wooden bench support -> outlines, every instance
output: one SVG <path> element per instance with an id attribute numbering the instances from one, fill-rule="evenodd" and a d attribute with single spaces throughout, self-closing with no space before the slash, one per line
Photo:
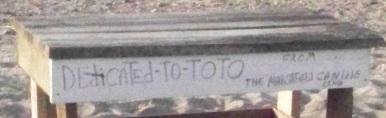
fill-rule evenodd
<path id="1" fill-rule="evenodd" d="M 58 118 L 75 118 L 79 117 L 77 115 L 77 104 L 75 103 L 69 103 L 67 104 L 56 104 L 57 106 L 56 105 L 56 110 Z"/>
<path id="2" fill-rule="evenodd" d="M 301 100 L 301 91 L 280 91 L 279 93 L 278 91 L 277 106 L 278 110 L 279 110 L 290 116 L 294 118 L 300 118 Z"/>
<path id="3" fill-rule="evenodd" d="M 30 87 L 31 97 L 31 102 L 32 118 L 54 118 L 58 116 L 56 116 L 55 105 L 50 103 L 49 100 L 49 96 L 38 86 L 37 85 L 34 80 L 31 79 L 30 83 L 31 89 Z"/>
<path id="4" fill-rule="evenodd" d="M 342 89 L 330 89 L 328 90 L 327 107 L 327 113 L 326 117 L 329 118 L 350 118 L 352 117 L 353 101 L 353 89 L 351 88 L 346 88 Z"/>
<path id="5" fill-rule="evenodd" d="M 60 104 L 51 104 L 49 100 L 49 96 L 32 80 L 31 81 L 31 102 L 32 118 L 77 118 L 77 108 L 76 103 Z"/>

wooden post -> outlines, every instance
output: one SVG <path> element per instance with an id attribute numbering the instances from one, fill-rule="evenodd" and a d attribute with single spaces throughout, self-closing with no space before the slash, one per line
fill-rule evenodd
<path id="1" fill-rule="evenodd" d="M 301 95 L 301 91 L 279 91 L 278 94 L 277 102 L 277 106 L 278 110 L 279 110 L 290 116 L 294 118 L 300 118 L 300 113 L 301 105 L 300 107 Z"/>
<path id="2" fill-rule="evenodd" d="M 56 109 L 57 114 L 58 118 L 76 118 L 78 117 L 77 112 L 77 104 L 75 103 L 69 103 L 65 104 L 57 104 Z"/>
<path id="3" fill-rule="evenodd" d="M 353 89 L 351 88 L 346 88 L 342 89 L 330 89 L 328 90 L 327 107 L 327 113 L 326 117 L 329 118 L 350 118 L 352 117 L 353 101 Z"/>
<path id="4" fill-rule="evenodd" d="M 63 104 L 59 104 L 55 105 L 56 104 L 51 104 L 49 100 L 49 96 L 31 79 L 30 83 L 31 85 L 31 102 L 32 118 L 77 118 L 77 108 L 76 103 Z"/>
<path id="5" fill-rule="evenodd" d="M 30 82 L 31 88 L 31 102 L 32 118 L 55 118 L 56 116 L 55 105 L 50 103 L 49 100 L 49 96 L 38 86 L 37 85 L 34 80 L 31 79 Z"/>

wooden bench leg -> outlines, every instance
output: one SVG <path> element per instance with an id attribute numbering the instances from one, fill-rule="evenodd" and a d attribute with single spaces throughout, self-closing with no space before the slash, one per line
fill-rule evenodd
<path id="1" fill-rule="evenodd" d="M 280 91 L 279 93 L 278 91 L 277 105 L 277 109 L 294 118 L 300 118 L 301 102 L 301 91 Z"/>
<path id="2" fill-rule="evenodd" d="M 55 105 L 50 103 L 49 101 L 49 97 L 32 79 L 30 82 L 31 89 L 30 87 L 31 97 L 31 102 L 32 118 L 55 118 L 56 116 Z"/>
<path id="3" fill-rule="evenodd" d="M 352 117 L 353 101 L 353 89 L 351 88 L 346 88 L 342 89 L 330 89 L 328 90 L 327 107 L 327 112 L 326 117 L 329 118 L 350 118 Z"/>
<path id="4" fill-rule="evenodd" d="M 70 103 L 66 104 L 57 104 L 56 109 L 57 114 L 58 118 L 76 118 L 78 117 L 77 112 L 77 104 L 75 103 Z"/>
<path id="5" fill-rule="evenodd" d="M 32 118 L 77 118 L 77 107 L 76 103 L 62 104 L 51 104 L 49 100 L 49 96 L 32 80 L 31 81 L 31 102 Z"/>

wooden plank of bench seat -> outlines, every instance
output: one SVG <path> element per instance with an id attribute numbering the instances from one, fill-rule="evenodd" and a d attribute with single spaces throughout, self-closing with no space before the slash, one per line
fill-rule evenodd
<path id="1" fill-rule="evenodd" d="M 126 47 L 134 49 L 137 48 L 150 48 L 154 46 L 160 46 L 158 47 L 167 46 L 175 47 L 184 46 L 188 46 L 196 45 L 196 47 L 204 47 L 208 46 L 215 47 L 221 47 L 220 45 L 224 46 L 228 45 L 229 46 L 234 45 L 232 46 L 243 45 L 254 45 L 256 46 L 261 45 L 265 45 L 272 44 L 262 36 L 261 37 L 257 36 L 244 36 L 238 38 L 243 41 L 233 40 L 229 37 L 213 37 L 209 40 L 203 37 L 191 38 L 175 38 L 171 39 L 161 38 L 154 39 L 150 38 L 141 38 L 128 40 L 122 39 L 112 39 L 108 41 L 95 40 L 91 39 L 69 40 L 44 40 L 45 44 L 51 48 L 49 49 L 64 48 L 75 48 L 79 47 L 88 48 L 97 48 L 114 47 L 118 48 L 122 47 Z M 326 38 L 335 39 L 339 39 L 339 38 L 331 36 L 320 34 L 315 33 L 304 36 L 307 33 L 300 33 L 296 34 L 276 34 L 279 36 L 274 36 L 269 38 L 275 38 L 275 40 L 281 40 L 276 44 L 293 43 L 298 43 L 314 45 L 312 44 L 316 42 L 321 43 L 327 42 L 322 39 Z M 360 40 L 354 41 L 348 40 L 346 41 L 341 41 L 341 43 L 345 42 L 349 43 L 358 42 L 362 42 L 364 43 L 359 45 L 357 44 L 346 44 L 353 47 L 358 48 L 365 47 L 376 42 L 371 42 L 364 40 Z M 293 40 L 296 38 L 306 38 L 314 40 L 312 43 Z M 325 48 L 338 49 L 340 47 L 332 47 L 335 45 L 332 45 Z M 310 47 L 306 49 L 311 49 L 317 50 L 317 47 Z M 259 42 L 253 39 L 261 39 Z M 292 50 L 291 46 L 288 50 L 288 51 Z M 275 49 L 277 52 L 281 48 Z M 331 41 L 335 42 L 339 43 L 339 41 Z M 258 49 L 257 47 L 253 49 Z M 295 47 L 292 48 L 296 49 Z"/>
<path id="2" fill-rule="evenodd" d="M 368 48 L 369 44 L 365 41 L 357 41 L 347 42 L 352 44 L 348 44 L 344 42 L 329 42 L 326 41 L 322 42 L 316 42 L 320 44 L 316 46 L 315 42 L 312 43 L 292 43 L 270 44 L 258 44 L 254 45 L 242 44 L 216 45 L 201 45 L 197 46 L 191 45 L 169 46 L 154 46 L 150 48 L 145 46 L 139 46 L 137 47 L 133 46 L 129 47 L 121 46 L 113 47 L 115 46 L 91 47 L 54 47 L 50 49 L 50 55 L 52 59 L 69 59 L 92 58 L 112 58 L 135 57 L 146 57 L 169 56 L 176 56 L 199 55 L 224 55 L 239 54 L 262 53 L 274 52 L 293 51 L 301 51 L 305 49 L 310 49 L 310 51 L 321 50 L 330 50 L 345 49 L 349 47 L 353 49 Z M 363 43 L 363 46 L 358 46 L 357 43 Z M 292 46 L 287 49 L 283 48 L 288 46 Z M 334 47 L 339 46 L 341 47 Z"/>
<path id="3" fill-rule="evenodd" d="M 30 25 L 28 21 L 22 21 L 24 22 L 24 26 L 31 28 L 38 28 L 61 27 L 72 27 L 95 26 L 99 26 L 108 25 L 112 26 L 121 25 L 142 25 L 151 24 L 155 25 L 160 24 L 168 24 L 191 23 L 195 23 L 218 22 L 233 22 L 238 21 L 236 22 L 249 21 L 274 21 L 278 22 L 283 21 L 309 20 L 326 19 L 334 19 L 330 16 L 323 15 L 317 14 L 314 14 L 310 15 L 303 15 L 299 16 L 295 15 L 279 16 L 258 16 L 260 15 L 253 16 L 247 16 L 237 17 L 233 15 L 232 17 L 232 15 L 225 17 L 218 17 L 212 16 L 214 17 L 196 18 L 174 18 L 150 21 L 144 20 L 133 20 L 123 19 L 119 20 L 115 19 L 107 20 L 99 21 L 101 20 L 78 20 L 74 21 L 69 19 L 68 20 L 64 19 L 61 21 L 49 21 L 38 23 L 31 24 Z"/>
<path id="4" fill-rule="evenodd" d="M 132 18 L 133 19 L 144 19 L 142 20 L 151 19 L 155 19 L 159 18 L 162 19 L 166 18 L 185 17 L 196 17 L 221 16 L 237 15 L 242 16 L 248 14 L 253 14 L 269 16 L 276 16 L 292 14 L 293 15 L 299 15 L 303 14 L 306 15 L 315 14 L 315 12 L 307 8 L 291 7 L 271 8 L 273 7 L 265 7 L 263 8 L 259 8 L 251 10 L 243 9 L 245 10 L 217 10 L 208 12 L 202 11 L 177 12 L 157 13 L 128 13 L 131 15 L 123 14 L 109 14 L 97 15 L 93 14 L 89 15 L 78 15 L 74 16 L 70 15 L 62 16 L 64 15 L 60 15 L 54 16 L 56 15 L 46 16 L 34 16 L 33 18 L 29 17 L 20 17 L 24 19 L 19 19 L 22 21 L 28 20 L 29 21 L 38 21 L 43 19 L 46 20 L 58 20 L 64 18 L 62 17 L 69 18 L 76 18 L 81 20 L 85 20 L 94 19 L 97 17 L 89 17 L 92 16 L 98 16 L 97 18 L 102 20 L 107 18 L 122 19 Z"/>
<path id="5" fill-rule="evenodd" d="M 56 34 L 37 34 L 36 37 L 37 37 L 47 44 L 53 47 L 66 47 L 70 43 L 75 47 L 81 46 L 88 47 L 94 47 L 106 45 L 107 46 L 143 46 L 150 45 L 148 46 L 161 45 L 180 45 L 203 44 L 228 44 L 232 43 L 243 44 L 259 44 L 278 43 L 303 42 L 333 40 L 340 41 L 350 41 L 350 39 L 361 40 L 366 40 L 370 38 L 368 41 L 379 38 L 378 36 L 371 33 L 363 33 L 365 29 L 357 27 L 353 27 L 349 24 L 336 24 L 334 25 L 310 26 L 282 28 L 251 29 L 221 30 L 186 31 L 176 32 L 171 31 L 157 32 L 117 33 L 78 33 L 74 34 L 70 33 Z M 238 37 L 240 38 L 233 38 Z"/>
<path id="6" fill-rule="evenodd" d="M 345 42 L 344 38 L 350 42 L 349 38 L 357 38 L 361 41 L 361 37 L 353 35 L 352 34 L 358 33 L 362 30 L 346 32 L 338 31 L 333 33 L 335 34 L 330 33 L 310 32 L 313 30 L 298 31 L 292 30 L 292 32 L 282 33 L 278 33 L 260 34 L 252 32 L 246 35 L 239 35 L 240 38 L 233 38 L 239 36 L 235 35 L 228 34 L 228 36 L 218 36 L 184 37 L 174 37 L 168 38 L 167 36 L 159 38 L 154 35 L 154 33 L 144 33 L 145 35 L 140 35 L 134 38 L 134 36 L 131 38 L 126 36 L 125 34 L 130 35 L 126 33 L 119 34 L 124 38 L 116 37 L 103 37 L 105 38 L 97 37 L 88 37 L 84 36 L 81 38 L 74 35 L 72 38 L 70 34 L 66 37 L 55 36 L 57 38 L 48 37 L 50 38 L 44 37 L 46 38 L 41 40 L 48 45 L 53 48 L 60 47 L 103 47 L 110 46 L 108 47 L 117 46 L 136 46 L 134 47 L 143 46 L 163 46 L 170 45 L 168 46 L 177 45 L 205 45 L 238 44 L 271 44 L 273 39 L 278 43 L 302 42 L 317 41 L 325 41 L 325 38 L 329 38 L 331 40 L 341 41 Z M 298 40 L 299 39 L 309 40 L 308 41 Z M 93 36 L 90 33 L 89 36 Z M 372 35 L 367 35 L 370 37 Z M 344 36 L 346 37 L 339 37 Z M 109 35 L 112 36 L 112 34 Z M 151 37 L 154 36 L 154 38 Z"/>
<path id="7" fill-rule="evenodd" d="M 195 30 L 193 31 L 202 30 L 215 30 L 238 29 L 249 29 L 272 28 L 292 27 L 301 26 L 311 26 L 315 25 L 334 24 L 342 22 L 335 19 L 331 18 L 324 18 L 322 17 L 317 19 L 307 19 L 285 20 L 280 21 L 272 20 L 257 20 L 259 19 L 248 21 L 238 21 L 216 22 L 203 22 L 191 23 L 193 22 L 186 23 L 182 23 L 176 24 L 172 22 L 167 24 L 168 23 L 158 23 L 154 24 L 150 23 L 146 24 L 124 23 L 117 25 L 106 24 L 85 26 L 80 25 L 68 26 L 67 25 L 61 26 L 57 26 L 53 25 L 49 27 L 41 27 L 37 28 L 33 27 L 27 27 L 32 33 L 37 34 L 63 33 L 106 33 L 129 32 L 145 32 L 168 31 L 188 31 Z"/>
<path id="8" fill-rule="evenodd" d="M 277 28 L 255 29 L 246 29 L 224 30 L 210 30 L 188 31 L 171 31 L 149 32 L 128 32 L 106 33 L 71 33 L 49 34 L 36 34 L 37 37 L 43 41 L 48 40 L 54 40 L 58 41 L 69 40 L 77 40 L 84 41 L 84 39 L 91 39 L 109 41 L 105 39 L 128 39 L 126 40 L 135 39 L 140 39 L 145 38 L 149 39 L 153 38 L 158 39 L 156 38 L 165 39 L 169 38 L 172 39 L 178 39 L 185 40 L 188 38 L 202 37 L 209 38 L 206 40 L 211 40 L 211 38 L 220 37 L 244 36 L 260 36 L 274 34 L 285 34 L 300 33 L 304 33 L 308 32 L 311 33 L 316 32 L 321 33 L 326 32 L 328 26 L 306 26 L 302 27 Z"/>
<path id="9" fill-rule="evenodd" d="M 214 45 L 220 45 L 233 43 L 240 44 L 253 44 L 260 45 L 261 48 L 257 49 L 246 46 L 241 46 L 247 50 L 254 49 L 260 51 L 270 51 L 266 49 L 277 51 L 280 50 L 284 51 L 297 50 L 302 50 L 297 47 L 314 48 L 312 49 L 324 48 L 331 48 L 352 46 L 355 44 L 359 44 L 359 46 L 353 46 L 360 48 L 373 43 L 382 38 L 362 28 L 356 27 L 346 23 L 339 24 L 334 24 L 315 26 L 303 26 L 283 28 L 242 29 L 228 30 L 215 30 L 193 31 L 177 31 L 122 33 L 76 33 L 48 34 L 35 34 L 35 37 L 40 38 L 35 40 L 36 44 L 44 50 L 49 47 L 50 51 L 49 55 L 52 58 L 82 58 L 81 54 L 86 54 L 88 58 L 95 57 L 108 57 L 133 56 L 139 54 L 134 52 L 130 53 L 122 50 L 134 50 L 142 52 L 145 51 L 157 52 L 157 54 L 153 53 L 145 53 L 141 56 L 152 54 L 159 56 L 172 54 L 170 53 L 161 53 L 163 49 L 164 52 L 169 50 L 161 47 L 167 45 L 171 46 L 175 45 L 175 47 L 167 47 L 171 49 L 179 49 L 179 46 L 198 45 L 212 45 L 212 46 L 200 46 L 203 48 L 213 48 Z M 282 43 L 287 43 L 293 42 L 302 43 L 307 45 L 314 40 L 315 46 L 295 46 L 288 44 L 288 46 L 280 44 L 276 46 L 263 46 L 259 44 Z M 341 41 L 341 43 L 334 43 L 335 45 L 324 44 L 322 43 L 327 40 L 332 40 L 337 42 Z M 137 46 L 142 46 L 142 48 L 147 48 L 150 46 L 162 46 L 151 49 L 142 49 Z M 107 50 L 113 52 L 114 56 L 108 52 L 106 52 Z M 223 49 L 224 47 L 219 46 L 218 49 Z M 133 47 L 123 47 L 125 46 L 135 46 Z M 362 42 L 360 43 L 351 43 L 353 42 Z M 13 21 L 11 22 L 17 23 L 17 21 Z M 206 54 L 213 54 L 211 53 L 203 53 Z M 75 54 L 80 54 L 76 57 Z M 76 43 L 71 42 L 76 41 Z M 174 55 L 179 55 L 178 53 Z"/>
<path id="10" fill-rule="evenodd" d="M 285 34 L 310 33 L 316 33 L 324 35 L 330 35 L 336 37 L 342 38 L 341 40 L 356 38 L 367 37 L 372 35 L 371 33 L 367 33 L 366 36 L 362 36 L 365 34 L 357 34 L 366 30 L 362 28 L 355 27 L 350 24 L 341 23 L 339 24 L 328 24 L 312 26 L 298 26 L 294 27 L 274 28 L 257 28 L 247 29 L 249 28 L 241 29 L 215 30 L 184 31 L 170 31 L 148 32 L 125 32 L 103 33 L 72 33 L 50 34 L 36 34 L 34 35 L 43 41 L 55 41 L 76 40 L 80 41 L 95 40 L 101 40 L 106 41 L 118 39 L 132 40 L 149 39 L 170 39 L 168 41 L 174 41 L 187 40 L 192 40 L 188 38 L 207 38 L 207 40 L 212 40 L 212 38 L 221 38 L 239 36 L 256 36 L 254 37 L 263 36 L 273 36 L 276 34 Z M 305 41 L 309 41 L 313 39 L 294 39 L 292 40 Z M 255 38 L 256 42 L 260 42 L 261 39 L 256 39 Z M 277 42 L 275 41 L 270 39 L 271 42 Z M 291 38 L 289 35 L 287 38 Z M 239 40 L 238 38 L 233 40 Z M 201 41 L 200 39 L 196 41 Z"/>
<path id="11" fill-rule="evenodd" d="M 87 54 L 86 58 L 97 57 L 112 57 L 141 56 L 152 55 L 156 56 L 169 55 L 180 55 L 178 52 L 170 51 L 171 49 L 178 50 L 186 50 L 180 52 L 192 52 L 186 55 L 199 53 L 207 54 L 246 53 L 252 49 L 256 52 L 269 51 L 292 51 L 308 49 L 312 50 L 321 49 L 335 49 L 349 47 L 364 48 L 376 44 L 380 37 L 364 29 L 347 24 L 342 24 L 319 26 L 298 27 L 286 28 L 264 29 L 229 30 L 192 31 L 180 32 L 153 32 L 129 33 L 90 33 L 68 34 L 39 34 L 35 36 L 41 39 L 43 47 L 50 47 L 50 58 L 83 58 L 81 55 Z M 195 50 L 197 53 L 193 53 L 194 48 L 210 48 L 214 52 L 203 52 Z M 233 49 L 241 44 L 245 45 L 237 48 L 239 52 L 230 51 L 228 48 Z M 333 45 L 328 43 L 327 40 L 334 41 Z M 138 55 L 135 51 L 141 52 L 141 55 Z M 145 54 L 144 51 L 150 51 Z M 220 34 L 218 36 L 212 34 Z M 198 45 L 193 47 L 190 45 Z M 215 46 L 217 45 L 224 45 L 222 46 Z M 271 43 L 277 43 L 274 45 Z"/>
<path id="12" fill-rule="evenodd" d="M 241 21 L 274 21 L 278 22 L 285 21 L 308 20 L 307 19 L 311 20 L 330 19 L 332 18 L 327 16 L 321 15 L 323 16 L 317 15 L 312 15 L 310 16 L 287 16 L 283 17 L 279 16 L 273 17 L 246 17 L 238 18 L 240 17 L 230 18 L 213 18 L 211 17 L 203 19 L 177 19 L 179 20 L 173 19 L 169 20 L 169 19 L 154 21 L 155 22 L 142 20 L 134 21 L 126 20 L 116 21 L 112 20 L 103 22 L 99 21 L 68 21 L 56 22 L 52 23 L 44 22 L 46 24 L 35 24 L 31 26 L 26 23 L 24 23 L 26 27 L 31 28 L 40 28 L 61 27 L 76 27 L 97 26 L 101 26 L 105 25 L 114 26 L 129 25 L 134 26 L 147 25 L 152 24 L 150 25 L 169 24 L 173 24 L 188 23 L 192 24 L 197 23 L 204 23 L 217 22 L 221 23 Z"/>
<path id="13" fill-rule="evenodd" d="M 288 9 L 285 8 L 281 9 L 259 9 L 248 11 L 220 11 L 204 12 L 200 12 L 178 13 L 180 12 L 172 13 L 156 13 L 158 14 L 150 13 L 133 14 L 127 15 L 100 15 L 68 16 L 34 16 L 33 18 L 29 17 L 19 17 L 18 20 L 27 23 L 24 25 L 34 25 L 32 26 L 40 25 L 44 25 L 45 23 L 40 22 L 43 18 L 46 23 L 50 23 L 60 21 L 92 21 L 105 22 L 125 20 L 136 21 L 146 21 L 151 22 L 163 20 L 167 20 L 182 21 L 178 19 L 197 19 L 218 18 L 241 17 L 239 18 L 246 17 L 259 17 L 282 16 L 305 16 L 310 15 L 315 13 L 310 10 L 306 9 L 294 8 L 290 8 Z"/>

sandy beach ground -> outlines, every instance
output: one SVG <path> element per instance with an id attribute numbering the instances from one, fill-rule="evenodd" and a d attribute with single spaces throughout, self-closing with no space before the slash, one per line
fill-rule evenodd
<path id="1" fill-rule="evenodd" d="M 15 32 L 5 27 L 5 19 L 14 16 L 64 15 L 97 14 L 119 14 L 153 12 L 168 12 L 207 11 L 239 9 L 253 9 L 265 7 L 279 7 L 283 6 L 306 7 L 323 13 L 331 15 L 341 20 L 353 23 L 370 29 L 379 32 L 382 36 L 386 37 L 386 0 L 92 0 L 41 0 L 40 4 L 32 0 L 0 0 L 0 117 L 9 118 L 26 118 L 30 117 L 29 89 L 29 77 L 16 65 L 15 40 Z M 81 117 L 88 118 L 104 118 L 155 115 L 182 113 L 190 113 L 257 108 L 265 108 L 275 106 L 276 102 L 276 93 L 249 93 L 249 94 L 214 96 L 187 98 L 174 98 L 156 99 L 131 102 L 108 102 L 80 103 L 78 112 Z M 386 117 L 386 48 L 376 48 L 372 50 L 372 71 L 373 75 L 371 80 L 366 87 L 359 88 L 355 88 L 354 95 L 354 101 L 353 118 L 382 118 Z M 326 90 L 307 90 L 302 93 L 304 107 L 300 117 L 309 118 L 325 118 Z"/>

